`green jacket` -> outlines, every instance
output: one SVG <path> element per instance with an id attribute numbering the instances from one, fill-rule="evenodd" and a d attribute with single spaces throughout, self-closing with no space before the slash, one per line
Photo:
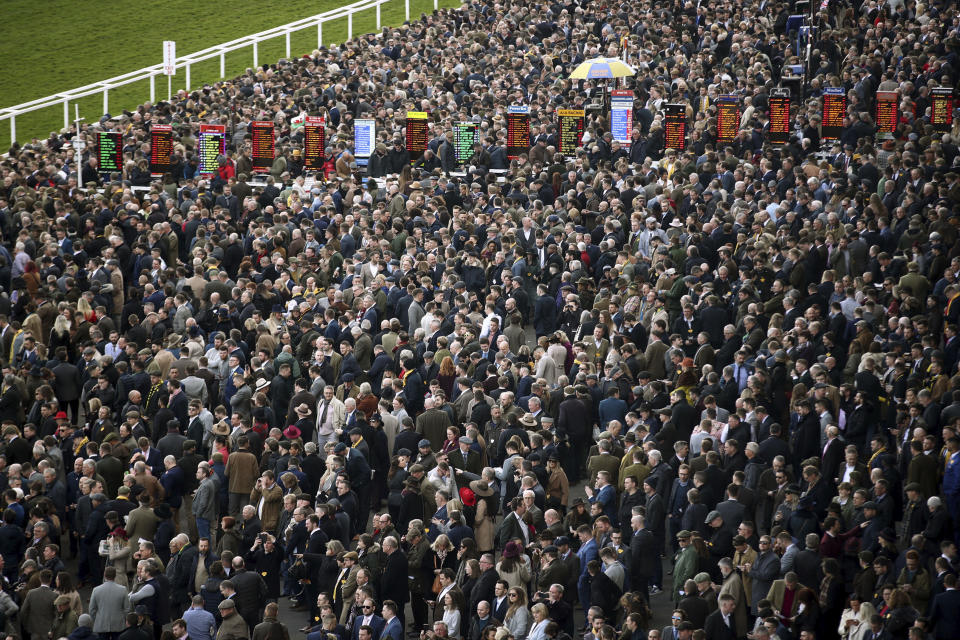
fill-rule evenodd
<path id="1" fill-rule="evenodd" d="M 682 598 L 679 593 L 687 579 L 692 579 L 698 572 L 699 561 L 697 553 L 693 545 L 689 546 L 679 551 L 675 558 L 673 585 L 674 583 L 675 600 L 678 601 Z"/>

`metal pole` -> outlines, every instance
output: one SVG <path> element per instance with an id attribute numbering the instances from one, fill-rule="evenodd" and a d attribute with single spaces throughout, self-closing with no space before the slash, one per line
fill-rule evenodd
<path id="1" fill-rule="evenodd" d="M 66 99 L 64 99 L 63 104 L 64 126 L 65 129 L 69 127 L 69 101 Z"/>
<path id="2" fill-rule="evenodd" d="M 348 30 L 347 39 L 348 41 L 352 39 L 353 21 L 353 12 L 351 11 L 348 15 Z"/>
<path id="3" fill-rule="evenodd" d="M 405 0 L 405 21 L 409 22 L 410 18 L 410 0 Z"/>
<path id="4" fill-rule="evenodd" d="M 191 84 L 191 67 L 190 63 L 187 63 L 185 68 L 186 82 L 185 90 L 189 92 Z"/>
<path id="5" fill-rule="evenodd" d="M 286 54 L 286 58 L 289 60 L 291 56 L 291 34 L 288 30 L 285 35 Z"/>
<path id="6" fill-rule="evenodd" d="M 259 66 L 258 61 L 258 42 L 254 40 L 253 45 L 253 67 L 255 68 Z"/>
<path id="7" fill-rule="evenodd" d="M 109 111 L 109 97 L 108 99 L 109 92 L 109 88 L 105 88 L 103 92 L 103 113 L 105 116 Z"/>
<path id="8" fill-rule="evenodd" d="M 167 76 L 168 80 L 168 94 L 167 101 L 171 101 L 172 97 L 172 76 L 169 75 Z"/>
<path id="9" fill-rule="evenodd" d="M 323 33 L 323 22 L 321 21 L 317 23 L 317 46 L 318 48 L 322 47 Z"/>
<path id="10" fill-rule="evenodd" d="M 382 25 L 381 18 L 381 3 L 376 4 L 376 27 L 378 31 L 380 30 Z"/>
<path id="11" fill-rule="evenodd" d="M 434 11 L 437 11 L 438 9 L 438 0 L 434 0 Z"/>
<path id="12" fill-rule="evenodd" d="M 16 142 L 16 116 L 12 115 L 10 118 L 10 124 L 11 146 Z"/>
<path id="13" fill-rule="evenodd" d="M 156 88 L 155 75 L 151 73 L 150 78 L 150 102 L 153 103 L 155 102 L 155 94 Z"/>
<path id="14" fill-rule="evenodd" d="M 223 79 L 225 78 L 225 53 L 221 52 L 220 57 L 220 78 Z"/>

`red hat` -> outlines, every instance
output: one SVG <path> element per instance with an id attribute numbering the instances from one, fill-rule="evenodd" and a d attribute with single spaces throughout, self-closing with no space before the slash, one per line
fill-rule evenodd
<path id="1" fill-rule="evenodd" d="M 468 487 L 461 487 L 459 490 L 459 494 L 461 502 L 466 506 L 475 506 L 477 502 L 476 495 L 473 490 Z"/>
<path id="2" fill-rule="evenodd" d="M 54 418 L 57 420 L 68 420 L 68 417 L 66 412 L 64 411 L 60 411 L 55 414 Z"/>
<path id="3" fill-rule="evenodd" d="M 290 425 L 282 432 L 287 438 L 292 440 L 297 438 L 301 436 L 301 432 L 299 428 L 294 425 Z"/>

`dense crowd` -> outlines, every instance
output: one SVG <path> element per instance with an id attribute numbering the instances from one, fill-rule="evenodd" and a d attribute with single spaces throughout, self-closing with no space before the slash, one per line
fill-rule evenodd
<path id="1" fill-rule="evenodd" d="M 11 149 L 0 162 L 0 429 L 0 496 L 0 624 L 13 640 L 288 640 L 279 606 L 305 611 L 307 640 L 688 640 L 948 640 L 960 634 L 960 522 L 960 283 L 960 133 L 931 125 L 931 88 L 957 85 L 960 20 L 955 2 L 825 2 L 814 8 L 809 58 L 789 15 L 804 11 L 800 2 L 631 3 L 475 2 L 261 69 Z M 606 93 L 614 82 L 568 80 L 576 64 L 599 55 L 622 56 L 638 73 L 617 85 L 635 93 L 632 142 L 613 141 Z M 788 144 L 769 144 L 769 94 L 797 64 L 808 64 L 796 91 Z M 197 138 L 201 122 L 227 125 L 228 143 L 216 174 L 199 174 Z M 253 179 L 250 122 L 274 121 L 278 153 L 263 181 Z M 555 109 L 586 106 L 584 142 L 572 158 L 559 154 Z M 327 156 L 321 172 L 304 172 L 302 114 L 324 116 Z M 838 141 L 820 137 L 821 95 L 826 86 L 846 91 L 847 115 Z M 507 157 L 506 110 L 517 103 L 531 107 L 531 149 Z M 173 125 L 173 169 L 158 179 L 150 175 L 150 130 L 156 124 Z M 99 172 L 94 136 L 101 130 L 122 132 L 125 165 L 120 173 Z M 722 93 L 739 95 L 743 113 L 735 141 L 717 143 L 716 100 Z M 876 90 L 899 91 L 900 115 L 894 135 L 878 138 L 873 113 Z M 664 104 L 687 104 L 686 148 L 664 148 Z M 406 111 L 429 114 L 428 149 L 412 159 L 405 146 Z M 472 157 L 458 165 L 452 126 L 455 121 L 476 121 L 480 132 Z M 358 117 L 376 120 L 376 149 L 368 159 L 354 157 L 353 124 Z"/>

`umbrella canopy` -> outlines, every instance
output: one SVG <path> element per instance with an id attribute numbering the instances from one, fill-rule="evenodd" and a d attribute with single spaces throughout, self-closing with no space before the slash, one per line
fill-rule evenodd
<path id="1" fill-rule="evenodd" d="M 582 62 L 569 76 L 572 79 L 614 78 L 632 76 L 636 74 L 635 70 L 618 58 L 596 58 Z"/>

